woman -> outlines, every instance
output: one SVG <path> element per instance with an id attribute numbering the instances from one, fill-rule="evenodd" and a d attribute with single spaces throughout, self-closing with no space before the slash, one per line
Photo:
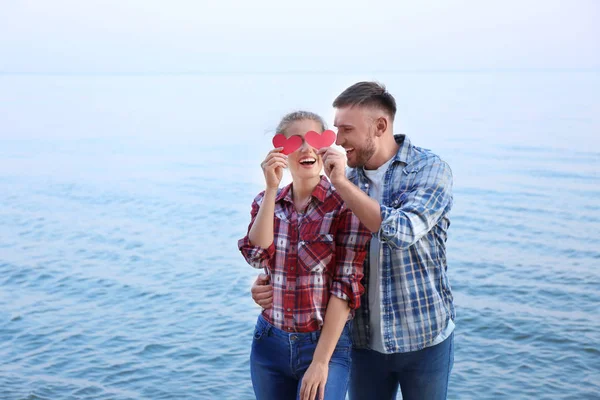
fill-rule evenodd
<path id="1" fill-rule="evenodd" d="M 267 188 L 254 199 L 251 212 L 251 221 L 246 235 L 237 245 L 248 263 L 256 268 L 265 268 L 273 285 L 273 306 L 260 314 L 256 325 L 251 353 L 251 374 L 256 399 L 310 399 L 341 400 L 345 399 L 349 379 L 351 342 L 350 322 L 364 290 L 360 283 L 363 276 L 362 264 L 366 255 L 366 246 L 371 235 L 352 212 L 346 207 L 325 176 L 321 175 L 323 163 L 315 148 L 305 141 L 305 134 L 310 131 L 322 133 L 325 129 L 322 118 L 312 113 L 301 111 L 285 115 L 276 130 L 288 139 L 298 135 L 303 140 L 293 139 L 302 145 L 288 156 L 282 153 L 283 146 L 270 151 L 261 165 Z M 279 186 L 285 168 L 291 171 L 292 183 L 279 191 Z"/>

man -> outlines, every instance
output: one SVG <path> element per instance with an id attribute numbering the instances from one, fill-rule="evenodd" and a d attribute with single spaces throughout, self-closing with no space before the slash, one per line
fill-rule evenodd
<path id="1" fill-rule="evenodd" d="M 334 125 L 338 128 L 336 144 L 346 149 L 348 171 L 342 154 L 331 148 L 322 150 L 325 172 L 336 189 L 348 206 L 372 233 L 368 259 L 365 263 L 365 294 L 354 318 L 354 351 L 349 393 L 351 400 L 395 399 L 399 386 L 405 400 L 446 399 L 448 382 L 454 359 L 453 336 L 455 314 L 452 294 L 447 275 L 445 242 L 449 225 L 448 214 L 452 206 L 452 173 L 448 165 L 432 152 L 412 145 L 406 135 L 393 135 L 393 125 L 396 112 L 395 100 L 382 85 L 372 82 L 360 82 L 345 90 L 333 102 L 336 112 Z M 270 307 L 270 284 L 260 275 L 252 289 L 253 298 L 261 306 Z"/>

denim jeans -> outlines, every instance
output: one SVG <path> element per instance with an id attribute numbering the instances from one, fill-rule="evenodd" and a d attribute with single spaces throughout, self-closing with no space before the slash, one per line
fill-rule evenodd
<path id="1" fill-rule="evenodd" d="M 447 398 L 447 392 L 449 376 L 454 362 L 454 334 L 452 333 L 447 339 L 437 345 L 413 352 L 406 353 L 384 354 L 371 350 L 353 349 L 353 360 L 349 393 L 350 400 L 395 400 L 399 385 L 401 390 L 403 400 L 442 400 Z"/>
<path id="2" fill-rule="evenodd" d="M 320 331 L 309 333 L 289 333 L 276 328 L 268 322 L 260 315 L 255 328 L 250 359 L 252 383 L 257 400 L 278 400 L 297 399 L 299 396 L 302 379 L 311 362 L 320 335 Z M 348 387 L 351 363 L 352 344 L 351 339 L 350 324 L 347 323 L 336 346 L 330 361 L 327 381 L 324 396 L 325 400 L 345 400 Z"/>

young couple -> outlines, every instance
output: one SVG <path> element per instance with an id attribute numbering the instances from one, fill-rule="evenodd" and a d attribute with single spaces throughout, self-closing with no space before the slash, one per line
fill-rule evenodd
<path id="1" fill-rule="evenodd" d="M 452 174 L 448 165 L 432 152 L 412 145 L 406 136 L 392 133 L 397 103 L 381 84 L 370 82 L 359 82 L 345 90 L 333 102 L 337 132 L 336 144 L 345 148 L 347 157 L 318 140 L 325 127 L 322 117 L 309 112 L 294 112 L 284 117 L 276 131 L 283 146 L 270 151 L 262 164 L 266 187 L 253 201 L 247 235 L 237 243 L 248 264 L 256 268 L 264 268 L 268 275 L 260 274 L 252 288 L 252 297 L 263 309 L 255 327 L 251 353 L 251 375 L 256 399 L 343 400 L 348 392 L 351 400 L 395 400 L 399 387 L 404 400 L 446 399 L 450 372 L 454 363 L 453 336 L 455 314 L 447 270 L 445 245 L 449 223 L 448 214 L 452 206 Z M 279 188 L 285 168 L 292 172 L 292 184 Z"/>

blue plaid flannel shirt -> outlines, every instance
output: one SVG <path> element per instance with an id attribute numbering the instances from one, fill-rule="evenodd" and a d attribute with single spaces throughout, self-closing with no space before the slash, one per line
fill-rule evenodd
<path id="1" fill-rule="evenodd" d="M 451 289 L 447 276 L 446 251 L 445 244 L 450 223 L 448 215 L 453 203 L 452 186 L 452 172 L 448 164 L 430 151 L 412 145 L 405 135 L 395 135 L 396 142 L 401 146 L 385 174 L 382 188 L 383 194 L 381 208 L 382 225 L 379 231 L 374 233 L 381 242 L 382 249 L 381 266 L 369 266 L 369 256 L 365 262 L 363 286 L 368 289 L 369 268 L 379 267 L 381 280 L 381 327 L 384 347 L 388 353 L 401 353 L 419 350 L 429 346 L 446 327 L 450 318 L 454 321 L 455 313 Z M 355 348 L 368 348 L 370 337 L 369 327 L 368 290 L 355 316 L 353 332 Z M 362 168 L 347 168 L 348 179 L 365 192 L 369 194 L 369 182 Z"/>

